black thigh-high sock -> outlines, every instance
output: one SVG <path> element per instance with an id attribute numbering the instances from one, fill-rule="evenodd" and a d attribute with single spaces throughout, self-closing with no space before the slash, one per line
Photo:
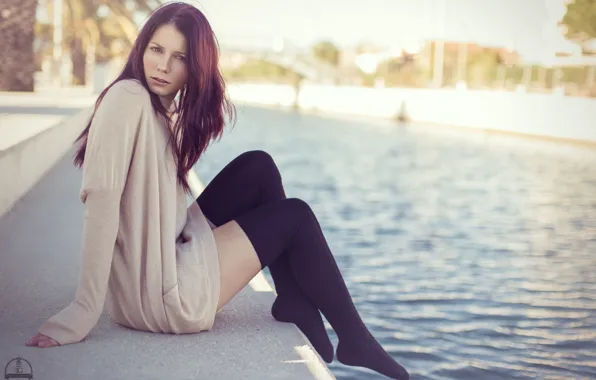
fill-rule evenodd
<path id="1" fill-rule="evenodd" d="M 280 173 L 272 158 L 268 153 L 261 151 L 249 151 L 238 156 L 222 169 L 207 186 L 197 199 L 198 203 L 206 217 L 217 226 L 223 225 L 238 216 L 266 203 L 286 198 Z M 327 334 L 322 317 L 318 309 L 302 291 L 297 283 L 291 270 L 287 256 L 281 256 L 268 265 L 278 295 L 273 303 L 271 311 L 273 317 L 280 322 L 294 323 L 304 334 L 324 361 L 328 363 L 332 362 L 334 354 L 332 344 Z"/>
<path id="2" fill-rule="evenodd" d="M 316 217 L 308 204 L 298 198 L 290 198 L 267 203 L 239 216 L 236 220 L 252 243 L 263 267 L 275 261 L 281 256 L 288 256 L 290 268 L 299 286 L 306 296 L 318 307 L 334 329 L 339 339 L 336 355 L 339 361 L 347 365 L 366 367 L 395 379 L 409 379 L 409 373 L 387 353 L 372 335 L 362 320 L 353 302 L 340 271 L 324 237 Z"/>

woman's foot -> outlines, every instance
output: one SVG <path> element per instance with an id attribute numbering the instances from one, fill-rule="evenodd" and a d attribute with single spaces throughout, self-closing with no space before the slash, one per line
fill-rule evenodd
<path id="1" fill-rule="evenodd" d="M 346 342 L 340 339 L 338 343 L 336 354 L 338 361 L 346 365 L 364 367 L 368 368 L 394 379 L 405 380 L 409 380 L 409 373 L 388 354 L 371 334 L 367 334 L 368 336 L 352 343 Z"/>
<path id="2" fill-rule="evenodd" d="M 302 331 L 325 362 L 330 363 L 333 361 L 333 348 L 325 328 L 323 320 L 319 311 L 310 301 L 303 296 L 284 296 L 277 297 L 272 306 L 271 312 L 273 316 L 277 321 L 289 323 L 293 323 Z"/>

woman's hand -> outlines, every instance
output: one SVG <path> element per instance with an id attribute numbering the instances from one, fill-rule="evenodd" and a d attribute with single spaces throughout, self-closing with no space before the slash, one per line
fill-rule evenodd
<path id="1" fill-rule="evenodd" d="M 27 346 L 36 346 L 44 348 L 47 348 L 56 346 L 60 346 L 60 344 L 55 340 L 49 337 L 39 333 L 38 333 L 28 341 L 26 343 Z"/>

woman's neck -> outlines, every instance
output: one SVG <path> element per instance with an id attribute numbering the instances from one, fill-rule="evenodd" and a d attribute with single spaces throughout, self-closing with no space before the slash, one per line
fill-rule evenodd
<path id="1" fill-rule="evenodd" d="M 171 110 L 173 103 L 174 105 L 174 100 L 176 96 L 176 94 L 171 94 L 173 95 L 163 96 L 159 96 L 160 100 L 162 104 L 166 110 Z"/>

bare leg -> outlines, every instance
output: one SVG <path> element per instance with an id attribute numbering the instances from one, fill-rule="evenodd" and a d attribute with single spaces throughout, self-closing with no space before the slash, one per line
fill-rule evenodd
<path id="1" fill-rule="evenodd" d="M 217 311 L 221 310 L 233 297 L 249 283 L 252 278 L 261 271 L 261 264 L 253 246 L 236 221 L 230 221 L 222 226 L 218 227 L 213 230 L 219 256 L 220 268 L 220 277 L 221 283 L 220 296 Z"/>

